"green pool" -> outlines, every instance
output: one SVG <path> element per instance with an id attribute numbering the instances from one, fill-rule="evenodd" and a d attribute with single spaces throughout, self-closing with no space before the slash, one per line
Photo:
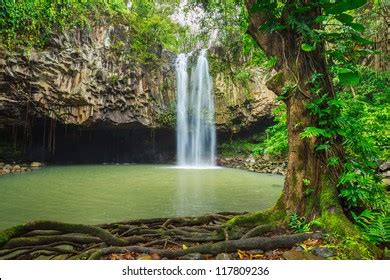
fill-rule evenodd
<path id="1" fill-rule="evenodd" d="M 259 174 L 241 170 L 224 168 L 208 169 L 177 169 L 172 166 L 156 165 L 74 165 L 70 166 L 50 166 L 28 173 L 0 176 L 0 229 L 33 220 L 54 220 L 66 222 L 94 224 L 139 218 L 162 217 L 185 215 L 200 215 L 206 213 L 222 211 L 248 211 L 264 209 L 273 206 L 281 193 L 284 177 L 279 175 Z"/>

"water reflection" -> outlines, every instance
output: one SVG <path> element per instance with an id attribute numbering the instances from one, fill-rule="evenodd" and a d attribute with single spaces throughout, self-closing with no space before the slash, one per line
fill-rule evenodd
<path id="1" fill-rule="evenodd" d="M 233 169 L 220 168 L 216 169 L 181 169 L 151 165 L 79 165 L 77 166 L 51 166 L 29 173 L 0 177 L 0 229 L 33 220 L 55 220 L 67 222 L 94 224 L 140 218 L 165 217 L 183 215 L 188 216 L 201 215 L 206 213 L 224 211 L 250 211 L 264 209 L 272 206 L 280 195 L 282 189 L 283 177 L 274 175 L 260 174 Z"/>
<path id="2" fill-rule="evenodd" d="M 177 172 L 176 195 L 176 201 L 173 206 L 176 210 L 176 215 L 184 215 L 190 213 L 193 215 L 206 212 L 212 212 L 215 204 L 215 184 L 216 186 L 215 176 L 204 176 L 211 172 L 215 174 L 215 170 L 198 170 L 182 170 Z"/>

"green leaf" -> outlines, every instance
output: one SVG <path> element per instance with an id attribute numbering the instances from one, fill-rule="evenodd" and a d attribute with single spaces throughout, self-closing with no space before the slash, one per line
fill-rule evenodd
<path id="1" fill-rule="evenodd" d="M 317 23 L 321 23 L 325 21 L 327 18 L 327 16 L 325 15 L 319 15 L 321 16 L 317 16 L 314 21 Z"/>
<path id="2" fill-rule="evenodd" d="M 321 2 L 326 2 L 328 3 L 324 3 L 325 12 L 328 14 L 340 14 L 346 11 L 356 9 L 366 4 L 367 0 L 336 0 L 336 2 L 335 3 L 331 3 L 328 1 L 323 1 Z"/>
<path id="3" fill-rule="evenodd" d="M 352 22 L 353 21 L 353 17 L 350 15 L 343 13 L 342 13 L 338 15 L 337 14 L 336 19 L 343 23 L 347 24 Z"/>
<path id="4" fill-rule="evenodd" d="M 317 151 L 328 151 L 330 149 L 331 145 L 327 143 L 323 143 L 325 144 L 317 144 L 315 148 Z"/>
<path id="5" fill-rule="evenodd" d="M 348 72 L 346 73 L 339 73 L 339 75 L 338 76 L 341 84 L 349 86 L 353 86 L 357 85 L 360 81 L 360 75 L 356 72 Z"/>
<path id="6" fill-rule="evenodd" d="M 268 10 L 272 15 L 272 11 L 277 7 L 277 1 L 275 0 L 263 0 L 259 1 L 256 1 L 256 3 L 252 5 L 251 10 L 251 12 L 255 12 L 254 13 L 263 11 L 267 11 Z"/>
<path id="7" fill-rule="evenodd" d="M 373 43 L 373 42 L 358 35 L 353 34 L 351 37 L 352 39 L 353 40 L 358 43 L 364 45 L 372 45 Z"/>
<path id="8" fill-rule="evenodd" d="M 348 23 L 347 25 L 354 29 L 355 30 L 359 32 L 363 32 L 365 29 L 365 28 L 362 24 L 356 23 Z"/>
<path id="9" fill-rule="evenodd" d="M 283 30 L 287 28 L 285 25 L 278 24 L 274 24 L 276 25 L 271 26 L 271 32 L 276 31 Z"/>
<path id="10" fill-rule="evenodd" d="M 335 73 L 342 74 L 348 73 L 352 73 L 354 71 L 348 68 L 338 67 L 334 67 L 333 69 Z"/>
<path id="11" fill-rule="evenodd" d="M 315 50 L 316 48 L 316 47 L 306 43 L 302 43 L 304 44 L 301 44 L 301 49 L 306 52 L 310 52 Z"/>
<path id="12" fill-rule="evenodd" d="M 319 128 L 315 127 L 306 127 L 302 133 L 300 133 L 301 140 L 302 139 L 315 137 L 322 136 L 328 138 L 332 136 L 332 134 L 324 129 Z"/>

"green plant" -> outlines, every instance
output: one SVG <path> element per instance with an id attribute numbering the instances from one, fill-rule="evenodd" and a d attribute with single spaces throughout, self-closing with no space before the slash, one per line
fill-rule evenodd
<path id="1" fill-rule="evenodd" d="M 373 212 L 367 209 L 365 209 L 358 215 L 353 212 L 351 212 L 353 218 L 356 223 L 361 229 L 368 240 L 376 244 L 385 243 L 390 243 L 390 216 L 383 212 Z"/>
<path id="2" fill-rule="evenodd" d="M 18 142 L 17 145 L 14 145 L 4 141 L 3 141 L 1 142 L 0 143 L 0 161 L 11 162 L 15 161 L 17 162 L 23 159 L 22 147 L 21 146 Z"/>
<path id="3" fill-rule="evenodd" d="M 261 138 L 261 135 L 254 135 L 251 137 L 246 139 L 242 139 L 242 138 L 229 141 L 229 142 L 222 143 L 219 147 L 220 152 L 223 156 L 227 157 L 232 156 L 246 156 L 252 154 L 255 149 L 258 148 L 257 139 Z"/>
<path id="4" fill-rule="evenodd" d="M 335 254 L 331 259 L 341 260 L 362 259 L 375 259 L 375 253 L 370 245 L 364 237 L 360 235 L 348 236 L 340 235 L 336 233 L 330 233 L 324 235 L 324 239 L 328 245 L 326 246 L 333 250 Z"/>
<path id="5" fill-rule="evenodd" d="M 178 52 L 180 45 L 179 38 L 185 30 L 171 20 L 170 15 L 172 11 L 162 8 L 153 1 L 137 0 L 131 2 L 133 3 L 132 10 L 134 11 L 135 19 L 131 23 L 131 40 L 129 58 L 135 59 L 135 61 L 145 64 L 158 61 L 162 49 L 166 49 L 171 51 Z"/>
<path id="6" fill-rule="evenodd" d="M 177 52 L 179 43 L 177 35 L 183 30 L 169 18 L 171 12 L 162 8 L 153 1 L 144 1 L 138 0 L 132 1 L 132 9 L 128 9 L 123 0 L 86 0 L 80 1 L 70 0 L 66 1 L 54 0 L 26 0 L 22 1 L 8 0 L 1 0 L 0 5 L 0 37 L 9 49 L 30 48 L 43 49 L 47 47 L 53 35 L 73 29 L 90 29 L 96 26 L 105 26 L 109 23 L 115 26 L 125 26 L 127 31 L 124 38 L 116 38 L 116 34 L 110 34 L 112 44 L 109 49 L 120 55 L 125 55 L 128 59 L 145 64 L 158 61 L 162 48 Z"/>
<path id="7" fill-rule="evenodd" d="M 107 77 L 108 81 L 112 84 L 114 84 L 119 81 L 120 77 L 117 73 L 113 73 Z"/>
<path id="8" fill-rule="evenodd" d="M 164 127 L 173 128 L 175 127 L 176 123 L 176 108 L 175 106 L 171 106 L 159 114 L 158 115 L 156 120 L 158 124 L 159 124 Z"/>
<path id="9" fill-rule="evenodd" d="M 14 48 L 28 46 L 28 47 L 41 48 L 45 47 L 51 37 L 55 32 L 59 32 L 76 27 L 88 27 L 91 23 L 92 18 L 94 23 L 98 23 L 105 18 L 128 18 L 130 14 L 122 0 L 112 0 L 108 1 L 102 0 L 67 1 L 51 0 L 26 0 L 22 1 L 8 0 L 2 0 L 0 3 L 0 35 L 9 48 Z"/>
<path id="10" fill-rule="evenodd" d="M 367 78 L 367 82 L 363 85 L 356 86 L 350 93 L 342 83 L 336 83 L 338 90 L 336 98 L 329 98 L 326 94 L 306 104 L 312 115 L 318 119 L 318 127 L 306 127 L 301 134 L 301 138 L 316 138 L 316 149 L 319 154 L 330 154 L 330 149 L 337 139 L 343 138 L 342 144 L 346 152 L 344 163 L 337 157 L 332 155 L 328 157 L 327 163 L 329 167 L 343 167 L 338 180 L 339 192 L 347 209 L 360 211 L 367 209 L 381 211 L 388 207 L 388 200 L 384 185 L 377 173 L 378 159 L 388 159 L 388 131 L 390 127 L 389 96 L 389 88 L 384 78 L 387 74 L 379 75 L 364 67 L 359 67 L 359 75 Z M 318 85 L 316 81 L 320 74 L 312 78 L 312 90 L 316 92 Z"/>
<path id="11" fill-rule="evenodd" d="M 388 201 L 384 186 L 379 176 L 375 174 L 376 170 L 355 161 L 352 161 L 344 164 L 344 169 L 339 178 L 340 197 L 344 199 L 348 209 L 362 209 L 385 210 L 388 206 Z"/>
<path id="12" fill-rule="evenodd" d="M 251 73 L 248 71 L 244 69 L 241 69 L 237 71 L 235 75 L 236 80 L 237 80 L 242 84 L 244 88 L 248 88 L 249 86 L 250 79 L 251 77 Z"/>
<path id="13" fill-rule="evenodd" d="M 260 144 L 263 148 L 263 153 L 276 156 L 279 155 L 284 155 L 287 153 L 288 149 L 287 124 L 286 108 L 285 104 L 279 104 L 272 112 L 274 118 L 275 124 L 272 126 L 266 129 L 267 138 Z"/>
<path id="14" fill-rule="evenodd" d="M 293 231 L 298 233 L 309 232 L 311 224 L 307 222 L 305 217 L 299 217 L 297 213 L 292 213 L 290 217 L 289 226 Z"/>

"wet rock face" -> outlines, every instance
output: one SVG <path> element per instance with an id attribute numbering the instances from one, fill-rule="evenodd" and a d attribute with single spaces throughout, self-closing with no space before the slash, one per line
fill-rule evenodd
<path id="1" fill-rule="evenodd" d="M 276 97 L 274 93 L 267 88 L 265 84 L 267 79 L 267 71 L 259 68 L 254 68 L 249 70 L 251 78 L 246 87 L 236 82 L 232 81 L 231 77 L 225 75 L 221 73 L 216 76 L 214 80 L 214 91 L 216 98 L 216 123 L 218 128 L 223 131 L 231 131 L 234 133 L 240 132 L 244 127 L 249 127 L 263 123 L 271 118 L 272 109 L 274 109 L 276 103 L 275 99 Z"/>
<path id="2" fill-rule="evenodd" d="M 145 65 L 136 62 L 131 53 L 117 50 L 115 46 L 117 40 L 128 41 L 126 27 L 119 25 L 115 27 L 105 26 L 95 27 L 90 30 L 79 30 L 55 36 L 43 51 L 27 50 L 12 52 L 0 47 L 0 119 L 3 124 L 23 122 L 27 111 L 28 115 L 46 116 L 65 124 L 92 126 L 99 122 L 114 126 L 118 125 L 141 126 L 151 128 L 174 127 L 175 109 L 175 83 L 174 54 L 161 50 L 155 50 L 160 62 L 151 62 Z M 216 119 L 218 129 L 228 131 L 238 131 L 243 127 L 258 123 L 264 118 L 269 118 L 274 102 L 274 95 L 264 87 L 264 73 L 258 72 L 250 82 L 249 88 L 246 92 L 222 75 L 217 75 L 214 80 L 216 96 Z"/>
<path id="3" fill-rule="evenodd" d="M 164 53 L 160 54 L 162 60 L 166 62 L 164 66 L 148 65 L 140 65 L 118 53 L 107 43 L 107 39 L 115 33 L 116 38 L 126 31 L 120 26 L 115 29 L 102 27 L 94 28 L 91 32 L 80 30 L 55 37 L 48 48 L 43 51 L 36 51 L 12 53 L 5 50 L 0 50 L 0 78 L 1 114 L 9 116 L 13 115 L 17 116 L 29 104 L 30 109 L 36 114 L 45 115 L 57 120 L 62 123 L 87 125 L 98 122 L 103 122 L 114 125 L 135 123 L 150 127 L 157 127 L 156 121 L 159 115 L 166 112 L 174 98 L 174 82 L 172 78 L 174 74 L 171 61 L 174 59 L 172 54 Z"/>

